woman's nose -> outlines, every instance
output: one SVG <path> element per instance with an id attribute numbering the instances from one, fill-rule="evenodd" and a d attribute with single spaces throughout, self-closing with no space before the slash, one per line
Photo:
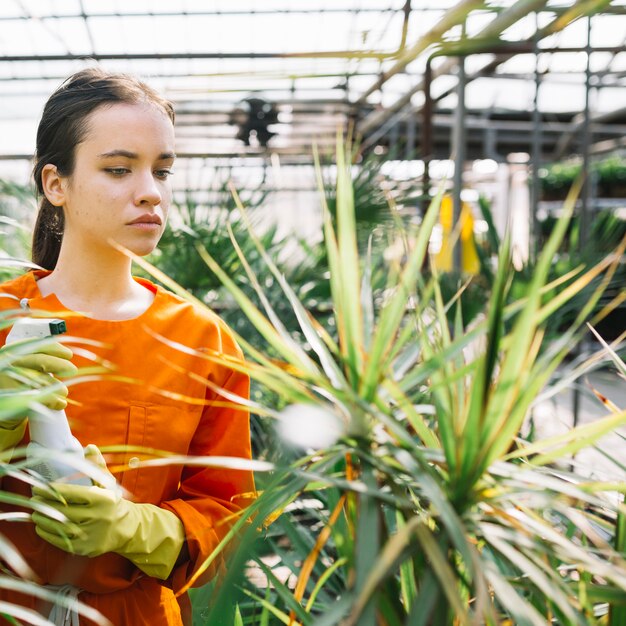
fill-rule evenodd
<path id="1" fill-rule="evenodd" d="M 148 204 L 155 206 L 161 203 L 162 196 L 157 183 L 153 175 L 152 171 L 148 172 L 150 173 L 142 174 L 139 180 L 136 192 L 136 199 L 135 201 L 137 205 L 144 204 Z"/>

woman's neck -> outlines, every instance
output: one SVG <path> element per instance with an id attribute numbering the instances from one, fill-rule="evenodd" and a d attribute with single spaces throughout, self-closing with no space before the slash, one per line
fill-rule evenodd
<path id="1" fill-rule="evenodd" d="M 154 297 L 153 293 L 132 279 L 130 258 L 120 253 L 111 255 L 106 260 L 100 259 L 96 261 L 87 254 L 81 258 L 69 253 L 62 247 L 55 269 L 49 274 L 38 281 L 40 292 L 44 296 L 54 293 L 63 305 L 70 310 L 81 312 L 96 319 L 107 320 L 117 320 L 130 319 L 138 316 L 148 308 Z"/>

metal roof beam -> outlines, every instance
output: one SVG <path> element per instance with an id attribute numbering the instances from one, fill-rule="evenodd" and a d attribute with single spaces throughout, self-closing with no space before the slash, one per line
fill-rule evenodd
<path id="1" fill-rule="evenodd" d="M 501 13 L 482 30 L 476 37 L 488 39 L 497 38 L 500 33 L 515 23 L 525 15 L 544 6 L 548 0 L 518 0 L 513 6 Z M 365 135 L 374 128 L 379 127 L 390 117 L 408 105 L 413 95 L 424 89 L 425 81 L 422 81 L 390 107 L 384 110 L 373 113 L 359 124 L 359 132 Z M 449 73 L 457 64 L 456 59 L 449 59 L 443 63 L 441 67 L 436 69 L 434 77 Z M 373 93 L 372 88 L 358 100 L 356 104 L 361 104 L 364 100 L 364 96 Z"/>
<path id="2" fill-rule="evenodd" d="M 90 26 L 88 21 L 88 17 L 85 11 L 83 0 L 79 0 L 80 12 L 80 16 L 82 19 L 88 38 L 91 49 L 93 54 L 95 54 L 95 45 L 94 40 Z"/>
<path id="3" fill-rule="evenodd" d="M 591 11 L 597 11 L 599 5 L 607 5 L 611 0 L 580 0 L 567 11 L 558 16 L 532 37 L 522 42 L 511 44 L 522 49 L 524 44 L 529 45 L 528 53 L 533 52 L 535 37 L 544 38 L 561 30 L 576 20 L 587 15 Z M 382 111 L 376 111 L 364 119 L 358 126 L 358 130 L 363 136 L 384 124 L 387 119 L 403 109 L 409 104 L 413 95 L 424 90 L 426 81 L 422 80 L 388 108 Z M 476 78 L 491 74 L 498 66 L 519 52 L 513 53 L 503 53 L 469 78 L 468 83 Z M 519 11 L 513 11 L 521 2 L 527 7 L 533 4 L 545 4 L 546 0 L 518 0 L 518 2 L 510 8 L 511 18 L 515 18 L 511 25 L 520 19 Z M 449 73 L 456 66 L 456 60 L 449 59 L 433 71 L 433 78 Z M 488 26 L 477 36 L 482 39 L 485 35 L 485 30 L 490 38 L 495 34 Z M 499 24 L 503 30 L 508 27 L 504 18 Z"/>
<path id="4" fill-rule="evenodd" d="M 158 78 L 172 78 L 199 79 L 206 78 L 246 78 L 253 77 L 262 79 L 277 80 L 311 80 L 329 78 L 337 78 L 369 76 L 378 76 L 379 72 L 369 71 L 329 72 L 309 73 L 285 72 L 276 72 L 272 70 L 264 71 L 254 71 L 250 71 L 191 73 L 182 71 L 177 73 L 171 72 L 158 73 Z M 0 76 L 0 82 L 25 81 L 34 81 L 51 80 L 60 81 L 67 78 L 67 74 L 59 74 L 55 75 L 47 74 L 49 75 L 26 76 Z"/>
<path id="5" fill-rule="evenodd" d="M 311 8 L 299 8 L 295 7 L 287 9 L 268 9 L 238 10 L 234 9 L 218 10 L 207 10 L 147 12 L 129 11 L 122 14 L 117 13 L 93 12 L 88 14 L 88 18 L 137 17 L 171 17 L 188 16 L 192 17 L 205 16 L 211 16 L 216 17 L 238 15 L 244 16 L 261 15 L 286 15 L 338 13 L 403 13 L 403 7 L 395 9 L 388 7 L 364 7 L 360 8 L 350 7 L 332 7 L 315 9 Z M 56 20 L 82 18 L 82 13 L 69 13 L 60 15 L 49 15 L 37 16 L 41 20 Z M 0 16 L 0 21 L 21 21 L 31 19 L 26 16 Z M 431 11 L 441 11 L 441 6 L 434 5 L 420 8 L 420 10 Z"/>
<path id="6" fill-rule="evenodd" d="M 312 58 L 316 59 L 329 58 L 364 59 L 374 59 L 383 60 L 397 57 L 397 52 L 336 50 L 332 51 L 307 51 L 290 53 L 280 52 L 257 53 L 251 52 L 234 53 L 218 52 L 211 52 L 199 53 L 195 52 L 173 53 L 145 53 L 67 54 L 21 55 L 0 55 L 0 62 L 80 61 L 129 60 L 170 60 L 181 59 L 185 60 L 198 59 L 290 59 L 299 58 Z"/>
<path id="7" fill-rule="evenodd" d="M 252 11 L 243 9 L 172 11 L 147 12 L 131 11 L 123 13 L 100 12 L 95 11 L 86 15 L 91 18 L 132 17 L 177 17 L 181 16 L 200 17 L 204 16 L 215 17 L 225 16 L 276 15 L 281 15 L 353 13 L 400 13 L 404 11 L 404 7 L 395 8 L 385 7 L 362 7 L 358 8 L 347 7 L 301 8 L 293 5 L 285 9 L 270 9 L 256 8 Z M 37 19 L 44 21 L 51 20 L 57 21 L 65 19 L 82 18 L 82 13 L 68 13 L 66 14 L 53 14 L 37 16 Z M 443 8 L 433 0 L 433 4 L 412 9 L 420 12 L 424 11 L 429 12 L 448 10 L 453 7 Z M 626 15 L 626 6 L 607 6 L 601 12 L 616 15 Z M 24 15 L 1 15 L 0 22 L 17 21 L 25 21 L 32 18 Z M 567 12 L 571 7 L 549 7 L 549 12 L 556 14 L 562 14 Z"/>
<path id="8" fill-rule="evenodd" d="M 413 61 L 425 50 L 431 45 L 440 41 L 444 34 L 453 27 L 463 22 L 467 16 L 473 9 L 483 6 L 482 0 L 462 0 L 457 5 L 447 11 L 439 22 L 416 42 L 412 47 L 401 51 L 399 60 L 387 71 L 382 73 L 381 77 L 368 89 L 363 93 L 355 103 L 356 106 L 364 104 L 367 98 L 382 86 L 385 82 L 398 73 L 403 71 L 409 63 Z"/>

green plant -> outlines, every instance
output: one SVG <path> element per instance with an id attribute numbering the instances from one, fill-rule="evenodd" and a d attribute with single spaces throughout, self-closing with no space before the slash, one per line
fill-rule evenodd
<path id="1" fill-rule="evenodd" d="M 615 155 L 599 162 L 596 167 L 597 177 L 600 195 L 610 196 L 619 194 L 623 196 L 626 192 L 626 158 Z"/>
<path id="2" fill-rule="evenodd" d="M 539 173 L 540 186 L 547 199 L 554 198 L 564 198 L 573 184 L 580 174 L 581 170 L 581 165 L 580 161 L 574 160 L 573 161 L 551 164 L 541 169 Z"/>
<path id="3" fill-rule="evenodd" d="M 200 204 L 190 196 L 172 206 L 168 227 L 164 232 L 157 249 L 150 260 L 169 276 L 183 286 L 195 296 L 208 301 L 220 285 L 218 281 L 204 270 L 203 263 L 195 252 L 195 243 L 200 243 L 215 252 L 217 258 L 224 269 L 233 275 L 239 274 L 240 263 L 230 243 L 228 228 L 232 228 L 237 232 L 241 232 L 235 206 L 227 179 L 229 173 L 217 171 L 214 183 L 208 191 L 209 197 L 207 203 Z M 274 244 L 276 228 L 272 227 L 263 236 L 264 244 L 270 249 Z M 257 206 L 267 195 L 262 191 L 253 206 Z M 251 253 L 251 246 L 244 246 L 246 252 Z"/>
<path id="4" fill-rule="evenodd" d="M 30 265 L 28 261 L 30 246 L 30 231 L 23 221 L 16 219 L 16 215 L 31 215 L 35 208 L 35 197 L 31 188 L 8 181 L 0 180 L 0 256 L 2 260 L 0 267 L 0 281 L 4 281 L 14 276 Z"/>
<path id="5" fill-rule="evenodd" d="M 582 171 L 582 164 L 579 158 L 566 161 L 549 164 L 542 168 L 539 173 L 540 187 L 546 199 L 561 199 L 565 197 L 570 188 Z M 623 196 L 626 191 L 626 159 L 618 154 L 591 163 L 590 171 L 598 186 L 597 195 L 602 196 Z"/>
<path id="6" fill-rule="evenodd" d="M 464 325 L 459 295 L 445 303 L 436 272 L 426 281 L 421 272 L 440 199 L 435 197 L 418 230 L 407 237 L 406 261 L 389 275 L 384 291 L 373 291 L 367 258 L 358 254 L 350 174 L 340 149 L 338 156 L 336 231 L 327 211 L 324 223 L 337 341 L 307 312 L 251 230 L 251 237 L 295 312 L 304 342 L 287 330 L 263 294 L 263 277 L 252 274 L 242 254 L 241 261 L 265 310 L 263 314 L 201 245 L 198 252 L 227 288 L 282 363 L 242 339 L 250 375 L 292 406 L 279 415 L 271 407 L 253 406 L 254 412 L 275 418 L 308 451 L 296 457 L 280 437 L 274 446 L 285 451 L 270 475 L 259 478 L 264 492 L 249 511 L 257 528 L 269 528 L 263 542 L 249 539 L 234 565 L 232 575 L 207 602 L 203 624 L 232 624 L 235 616 L 223 612 L 225 605 L 239 603 L 239 616 L 245 624 L 389 625 L 504 624 L 597 624 L 609 605 L 616 616 L 626 603 L 626 564 L 621 533 L 616 532 L 625 505 L 608 495 L 626 491 L 620 478 L 600 484 L 557 466 L 558 462 L 626 422 L 626 412 L 618 409 L 597 422 L 544 441 L 526 442 L 521 433 L 527 412 L 569 350 L 584 332 L 583 324 L 614 273 L 619 257 L 610 256 L 592 269 L 576 268 L 571 283 L 547 299 L 560 280 L 547 283 L 552 259 L 561 244 L 574 203 L 572 196 L 536 264 L 533 277 L 515 302 L 507 302 L 512 273 L 509 238 L 503 241 L 485 314 L 470 327 Z M 557 341 L 541 348 L 549 318 L 597 276 L 602 276 L 572 323 Z M 237 576 L 253 558 L 270 583 L 259 588 Z M 276 576 L 277 566 L 266 563 L 267 552 L 298 579 L 294 586 Z M 255 602 L 250 606 L 242 600 L 242 589 Z M 447 311 L 454 310 L 453 323 L 448 322 Z"/>
<path id="7" fill-rule="evenodd" d="M 542 296 L 546 301 L 556 296 L 576 280 L 581 271 L 590 270 L 614 253 L 626 236 L 626 220 L 616 211 L 607 208 L 594 217 L 584 245 L 579 245 L 579 221 L 575 215 L 570 220 L 561 242 L 551 261 L 548 273 L 548 281 L 555 286 Z M 481 214 L 488 227 L 483 245 L 477 247 L 480 260 L 480 274 L 472 279 L 461 297 L 466 321 L 471 321 L 484 304 L 493 287 L 495 278 L 493 261 L 497 256 L 502 244 L 494 224 L 490 206 L 486 198 L 482 197 L 478 201 Z M 623 289 L 626 273 L 623 263 L 617 263 L 609 281 L 588 314 L 607 339 L 615 339 L 621 332 L 620 318 L 624 313 L 626 298 Z M 546 334 L 549 339 L 554 339 L 574 321 L 602 280 L 601 275 L 597 275 L 566 302 L 546 320 Z M 513 302 L 523 297 L 534 278 L 537 265 L 533 255 L 525 265 L 512 273 L 507 302 Z M 450 298 L 461 283 L 461 277 L 453 275 L 442 279 L 442 292 Z M 558 218 L 550 217 L 545 222 L 549 222 L 544 239 L 535 245 L 540 251 L 559 222 Z"/>
<path id="8" fill-rule="evenodd" d="M 397 155 L 392 152 L 381 157 L 371 152 L 362 157 L 358 157 L 358 150 L 354 150 L 352 161 L 358 161 L 350 169 L 357 242 L 360 249 L 363 253 L 372 242 L 379 248 L 386 246 L 390 227 L 397 222 L 401 213 L 411 218 L 417 214 L 416 208 L 423 199 L 420 194 L 421 188 L 413 179 L 400 182 L 394 181 L 386 170 L 389 166 L 393 167 Z M 336 186 L 329 176 L 324 185 L 327 209 L 333 221 L 337 220 L 337 205 Z"/>
<path id="9" fill-rule="evenodd" d="M 12 217 L 19 215 L 27 215 L 35 208 L 36 200 L 34 190 L 30 185 L 24 185 L 8 180 L 4 180 L 0 179 L 0 214 Z"/>

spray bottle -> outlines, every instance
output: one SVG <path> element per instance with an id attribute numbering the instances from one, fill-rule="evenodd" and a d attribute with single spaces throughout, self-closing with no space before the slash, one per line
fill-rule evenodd
<path id="1" fill-rule="evenodd" d="M 47 410 L 45 414 L 32 410 L 29 415 L 29 429 L 31 441 L 27 448 L 27 456 L 38 460 L 30 467 L 48 481 L 63 480 L 72 484 L 85 485 L 91 485 L 93 481 L 84 475 L 80 475 L 76 469 L 59 459 L 47 458 L 42 458 L 41 453 L 37 453 L 37 449 L 45 448 L 50 451 L 57 451 L 66 454 L 76 454 L 80 459 L 84 458 L 83 448 L 79 441 L 72 435 L 67 418 L 64 410 Z M 59 319 L 23 317 L 16 320 L 6 339 L 7 344 L 22 340 L 55 336 L 66 332 L 66 325 L 64 320 Z"/>

